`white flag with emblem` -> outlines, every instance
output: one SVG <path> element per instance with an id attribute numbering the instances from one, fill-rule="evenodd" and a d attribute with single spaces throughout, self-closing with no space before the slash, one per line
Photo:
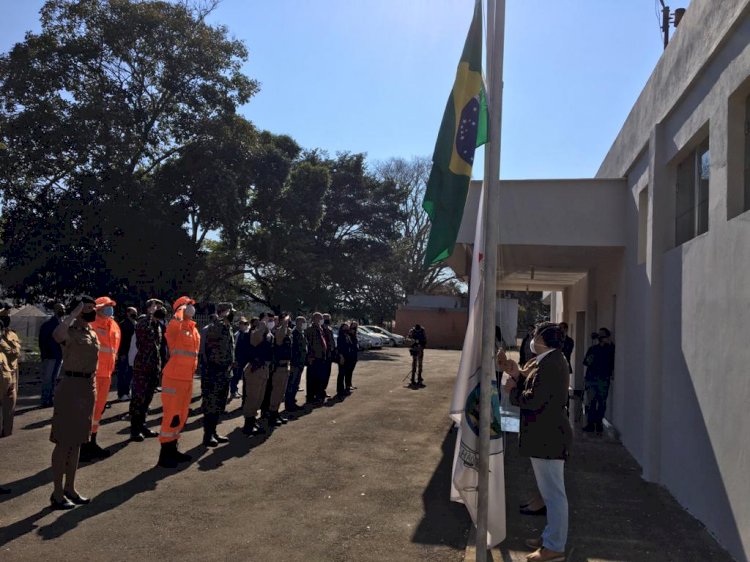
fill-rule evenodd
<path id="1" fill-rule="evenodd" d="M 488 197 L 486 181 L 482 186 L 473 249 L 471 272 L 469 317 L 451 407 L 450 417 L 459 425 L 453 464 L 451 492 L 451 500 L 465 504 L 476 526 L 477 518 L 478 484 L 479 477 L 478 465 L 482 344 L 483 294 L 485 281 L 483 256 L 484 240 L 484 208 Z M 500 406 L 497 386 L 493 375 L 492 410 L 492 420 L 490 434 L 490 451 L 488 501 L 488 546 L 493 547 L 505 539 L 506 533 L 503 440 L 500 422 Z"/>

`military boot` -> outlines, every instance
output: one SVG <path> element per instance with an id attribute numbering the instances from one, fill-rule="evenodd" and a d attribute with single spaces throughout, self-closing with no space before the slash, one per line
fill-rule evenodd
<path id="1" fill-rule="evenodd" d="M 185 453 L 180 452 L 177 447 L 179 441 L 174 441 L 173 458 L 179 463 L 189 462 L 192 460 L 192 456 Z"/>
<path id="2" fill-rule="evenodd" d="M 112 454 L 108 450 L 103 448 L 97 444 L 97 433 L 93 433 L 90 442 L 88 443 L 90 451 L 91 458 L 98 458 L 100 459 L 107 458 Z"/>
<path id="3" fill-rule="evenodd" d="M 165 468 L 173 469 L 177 467 L 178 462 L 174 454 L 176 451 L 176 442 L 172 442 L 162 443 L 159 458 L 157 464 L 159 466 Z"/>
<path id="4" fill-rule="evenodd" d="M 216 422 L 214 419 L 214 415 L 210 414 L 204 414 L 203 422 L 204 436 L 203 441 L 203 445 L 207 447 L 215 447 L 219 444 L 218 440 L 214 437 Z"/>
<path id="5" fill-rule="evenodd" d="M 280 427 L 283 423 L 278 412 L 269 412 L 268 415 L 268 421 L 269 427 Z"/>

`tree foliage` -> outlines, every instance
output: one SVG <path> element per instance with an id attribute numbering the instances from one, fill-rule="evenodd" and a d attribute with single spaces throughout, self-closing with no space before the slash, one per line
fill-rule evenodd
<path id="1" fill-rule="evenodd" d="M 200 235 L 189 236 L 183 225 L 192 218 L 204 231 L 215 226 L 215 209 L 201 211 L 212 199 L 206 191 L 187 189 L 177 198 L 174 189 L 160 189 L 169 175 L 170 164 L 211 144 L 208 139 L 223 127 L 240 126 L 231 119 L 237 106 L 249 100 L 258 85 L 239 71 L 248 54 L 242 43 L 229 38 L 227 28 L 208 25 L 204 20 L 208 10 L 168 2 L 119 0 L 48 0 L 41 11 L 41 33 L 30 33 L 0 60 L 0 141 L 8 148 L 0 153 L 0 191 L 4 201 L 2 258 L 6 266 L 1 282 L 16 296 L 31 299 L 44 295 L 59 296 L 80 291 L 172 294 L 178 287 L 189 288 L 194 261 L 200 257 Z M 186 201 L 185 193 L 195 196 L 200 192 L 202 200 Z M 213 183 L 211 189 L 225 184 Z"/>

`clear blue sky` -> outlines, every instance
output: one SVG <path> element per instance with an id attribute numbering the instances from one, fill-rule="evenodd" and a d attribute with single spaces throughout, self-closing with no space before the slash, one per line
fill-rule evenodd
<path id="1" fill-rule="evenodd" d="M 261 128 L 291 135 L 307 148 L 320 147 L 332 153 L 343 150 L 367 153 L 372 161 L 395 156 L 430 155 L 473 11 L 473 0 L 224 0 L 210 20 L 227 26 L 232 34 L 246 43 L 251 54 L 244 71 L 261 82 L 261 91 L 241 111 Z M 595 173 L 662 52 L 654 0 L 507 0 L 501 178 L 543 178 L 590 177 Z M 43 0 L 0 0 L 0 49 L 6 51 L 29 30 L 39 30 L 38 12 Z M 672 0 L 671 8 L 686 7 L 689 0 Z M 481 175 L 481 166 L 475 166 L 475 175 Z"/>

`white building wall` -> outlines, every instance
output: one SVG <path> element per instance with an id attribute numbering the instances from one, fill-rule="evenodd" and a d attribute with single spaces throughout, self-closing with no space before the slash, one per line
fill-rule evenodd
<path id="1" fill-rule="evenodd" d="M 626 207 L 626 245 L 621 281 L 596 271 L 595 297 L 600 323 L 608 322 L 602 299 L 618 285 L 626 321 L 617 320 L 616 340 L 618 347 L 613 417 L 625 444 L 644 468 L 644 476 L 665 485 L 682 504 L 700 520 L 739 561 L 750 558 L 750 407 L 750 348 L 746 332 L 750 314 L 750 211 L 734 216 L 731 187 L 743 174 L 738 144 L 745 141 L 730 105 L 730 96 L 742 88 L 750 89 L 750 2 L 746 0 L 722 0 L 720 10 L 714 0 L 693 0 L 678 30 L 599 170 L 599 177 L 627 176 L 631 194 Z M 710 145 L 709 232 L 674 248 L 674 195 L 676 166 L 688 151 L 708 133 Z M 648 241 L 646 258 L 640 264 L 638 248 L 640 189 L 648 187 Z"/>

